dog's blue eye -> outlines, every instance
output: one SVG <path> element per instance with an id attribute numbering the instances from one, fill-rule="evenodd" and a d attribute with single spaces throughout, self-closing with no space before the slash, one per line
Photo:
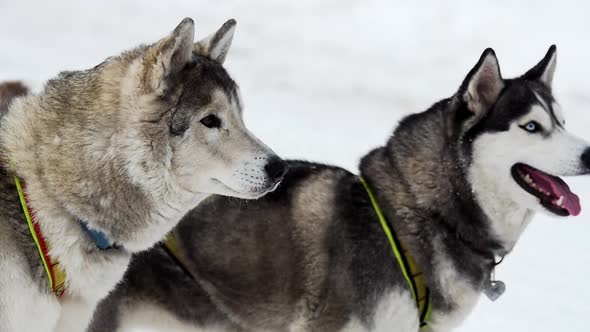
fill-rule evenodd
<path id="1" fill-rule="evenodd" d="M 529 122 L 523 126 L 521 126 L 523 129 L 531 133 L 533 133 L 538 132 L 541 128 L 541 127 L 538 123 L 534 121 L 531 121 Z"/>

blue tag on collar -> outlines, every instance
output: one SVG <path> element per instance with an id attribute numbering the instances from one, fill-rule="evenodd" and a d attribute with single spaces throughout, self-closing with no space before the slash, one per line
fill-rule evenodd
<path id="1" fill-rule="evenodd" d="M 104 232 L 90 228 L 87 222 L 82 220 L 78 220 L 82 228 L 91 238 L 99 249 L 104 250 L 114 248 L 113 243 L 109 240 Z"/>

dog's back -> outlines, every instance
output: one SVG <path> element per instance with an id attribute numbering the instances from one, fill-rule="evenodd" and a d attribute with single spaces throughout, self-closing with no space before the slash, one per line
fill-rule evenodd
<path id="1" fill-rule="evenodd" d="M 0 117 L 8 108 L 8 107 L 14 98 L 21 96 L 28 95 L 29 91 L 28 87 L 19 81 L 8 81 L 6 82 L 0 83 Z"/>

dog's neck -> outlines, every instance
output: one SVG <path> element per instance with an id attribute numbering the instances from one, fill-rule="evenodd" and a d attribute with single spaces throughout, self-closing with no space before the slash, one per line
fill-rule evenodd
<path id="1" fill-rule="evenodd" d="M 510 198 L 510 194 L 501 187 L 508 184 L 497 183 L 497 174 L 489 172 L 490 168 L 483 165 L 477 165 L 477 161 L 474 159 L 468 173 L 468 177 L 472 187 L 474 195 L 479 203 L 480 207 L 488 218 L 492 232 L 502 243 L 502 251 L 499 255 L 504 255 L 512 251 L 516 243 L 528 225 L 534 214 L 532 210 L 525 208 Z"/>
<path id="2" fill-rule="evenodd" d="M 472 206 L 465 208 L 465 206 L 475 204 L 469 194 L 461 192 L 466 188 L 459 188 L 449 180 L 454 174 L 441 174 L 434 170 L 412 173 L 404 173 L 401 166 L 396 164 L 396 160 L 404 160 L 403 156 L 392 161 L 386 148 L 380 148 L 372 152 L 364 158 L 361 167 L 361 175 L 368 180 L 386 216 L 394 226 L 400 237 L 412 248 L 412 243 L 421 240 L 413 245 L 434 247 L 443 234 L 453 242 L 438 243 L 461 249 L 466 257 L 459 257 L 464 263 L 466 259 L 475 264 L 488 266 L 495 253 L 501 249 L 494 237 L 490 234 L 488 228 L 484 226 L 486 221 L 482 212 Z M 428 189 L 429 193 L 419 191 L 417 187 L 421 183 L 428 183 L 433 187 L 437 181 L 427 178 L 435 173 L 438 178 L 444 179 L 444 184 L 438 183 L 434 190 Z M 453 193 L 449 197 L 446 193 Z"/>
<path id="3" fill-rule="evenodd" d="M 360 168 L 361 174 L 372 187 L 384 213 L 423 271 L 432 293 L 433 303 L 433 320 L 437 312 L 454 311 L 459 322 L 473 308 L 494 266 L 494 255 L 504 252 L 502 243 L 490 227 L 488 217 L 477 202 L 460 161 L 460 150 L 448 134 L 449 128 L 443 125 L 426 128 L 412 128 L 413 123 L 403 126 L 408 133 L 396 132 L 386 147 L 378 148 L 363 158 Z M 437 116 L 437 121 L 444 117 L 434 111 L 420 116 Z M 416 137 L 415 132 L 420 133 L 427 137 Z"/>
<path id="4" fill-rule="evenodd" d="M 98 82 L 101 74 L 91 75 L 86 72 L 76 72 L 49 82 L 41 95 L 28 97 L 15 102 L 4 116 L 0 133 L 0 152 L 7 168 L 11 168 L 26 182 L 31 205 L 36 212 L 40 226 L 48 229 L 45 233 L 51 238 L 53 231 L 59 236 L 77 229 L 71 236 L 86 239 L 77 223 L 78 219 L 87 221 L 90 227 L 102 231 L 114 242 L 131 251 L 144 250 L 160 240 L 189 209 L 205 198 L 205 194 L 189 193 L 177 186 L 165 166 L 171 156 L 164 151 L 154 151 L 154 147 L 144 147 L 137 138 L 141 133 L 135 132 L 136 128 L 124 126 L 134 121 L 122 121 L 121 117 L 133 117 L 132 110 L 121 110 L 120 98 L 121 82 Z M 71 84 L 77 75 L 84 76 L 85 85 Z M 92 86 L 100 85 L 102 89 L 90 90 Z"/>

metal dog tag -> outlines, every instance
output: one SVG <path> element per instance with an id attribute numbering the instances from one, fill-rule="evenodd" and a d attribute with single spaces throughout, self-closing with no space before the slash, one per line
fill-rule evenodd
<path id="1" fill-rule="evenodd" d="M 489 279 L 484 287 L 483 292 L 491 301 L 495 301 L 505 292 L 506 288 L 506 287 L 505 283 L 499 280 L 493 280 Z"/>

